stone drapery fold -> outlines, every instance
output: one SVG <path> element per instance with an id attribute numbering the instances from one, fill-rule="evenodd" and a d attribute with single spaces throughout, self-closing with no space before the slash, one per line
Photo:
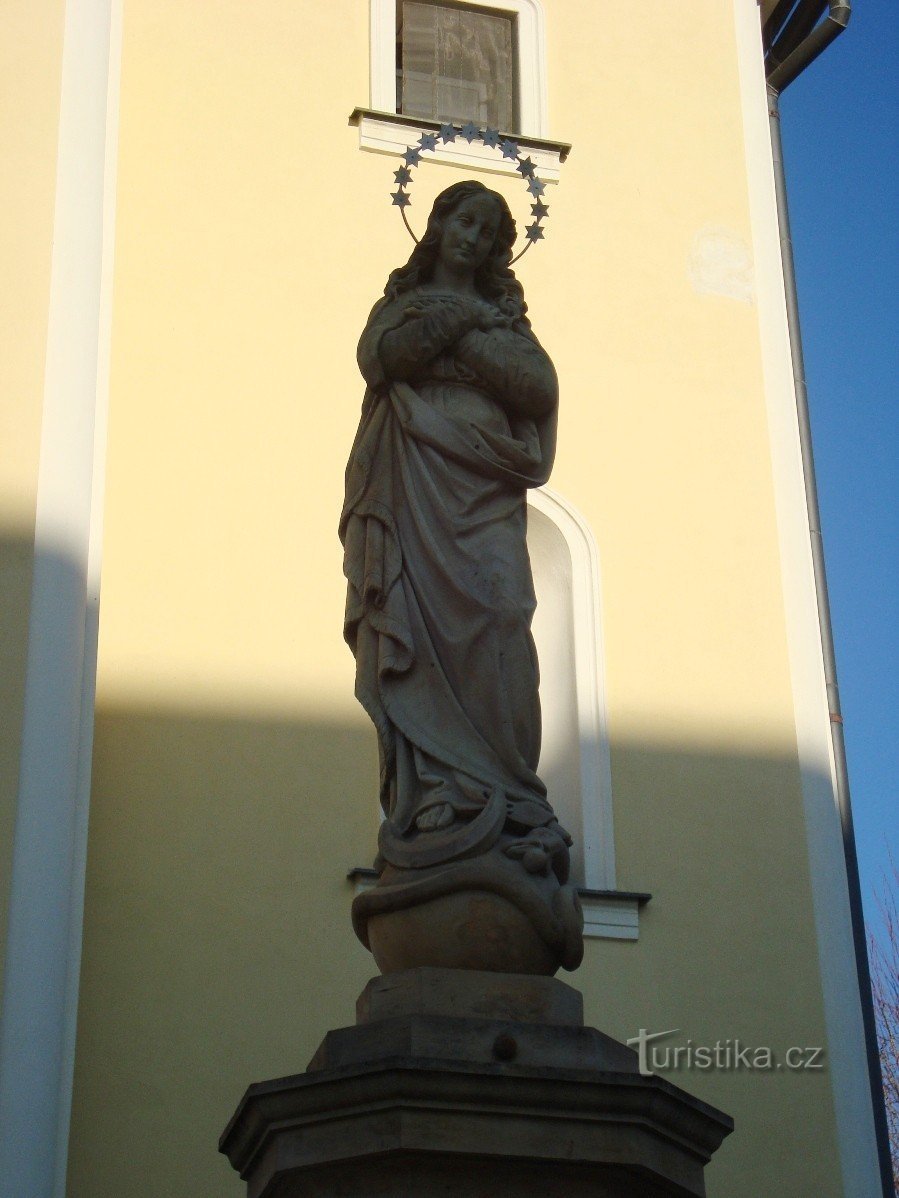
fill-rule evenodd
<path id="1" fill-rule="evenodd" d="M 554 454 L 557 386 L 553 366 L 524 321 L 485 332 L 472 326 L 457 302 L 411 293 L 376 305 L 360 341 L 358 362 L 368 385 L 346 476 L 346 499 L 340 525 L 348 590 L 344 634 L 356 657 L 356 695 L 375 724 L 380 748 L 382 805 L 397 834 L 407 833 L 424 811 L 441 804 L 463 821 L 480 813 L 498 789 L 505 797 L 509 822 L 521 828 L 539 827 L 555 820 L 536 770 L 541 743 L 537 660 L 530 629 L 535 602 L 526 542 L 526 489 L 547 481 Z"/>

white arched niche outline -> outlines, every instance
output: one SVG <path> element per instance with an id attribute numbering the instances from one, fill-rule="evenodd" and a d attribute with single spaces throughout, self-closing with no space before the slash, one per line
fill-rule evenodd
<path id="1" fill-rule="evenodd" d="M 583 518 L 560 496 L 545 487 L 528 493 L 528 546 L 538 603 L 532 629 L 539 657 L 543 735 L 539 771 L 560 821 L 576 839 L 572 854 L 572 880 L 579 886 L 600 890 L 615 889 L 615 873 L 609 752 L 605 713 L 600 615 L 600 580 L 597 544 Z"/>
<path id="2" fill-rule="evenodd" d="M 572 880 L 582 891 L 586 935 L 635 939 L 638 931 L 638 903 L 635 896 L 616 893 L 611 774 L 605 699 L 599 556 L 595 538 L 583 517 L 563 497 L 546 487 L 528 491 L 528 543 L 537 601 L 533 632 L 539 658 L 543 737 L 539 771 L 560 821 L 573 835 Z"/>
<path id="3" fill-rule="evenodd" d="M 558 817 L 574 838 L 571 881 L 580 889 L 585 936 L 637 940 L 639 906 L 648 896 L 616 890 L 610 759 L 605 705 L 599 556 L 596 542 L 586 521 L 563 497 L 548 488 L 528 490 L 528 545 L 537 600 L 533 629 L 539 660 L 543 736 L 539 772 Z M 355 867 L 348 873 L 357 894 L 371 887 L 378 877 L 374 869 Z"/>

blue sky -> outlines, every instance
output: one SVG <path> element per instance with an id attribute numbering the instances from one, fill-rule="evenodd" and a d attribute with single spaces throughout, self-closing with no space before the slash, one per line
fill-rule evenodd
<path id="1" fill-rule="evenodd" d="M 896 394 L 899 377 L 899 268 L 899 5 L 896 0 L 855 0 L 848 30 L 783 93 L 780 106 L 818 486 L 863 898 L 869 923 L 877 921 L 875 894 L 889 865 L 888 845 L 899 866 L 899 407 Z"/>

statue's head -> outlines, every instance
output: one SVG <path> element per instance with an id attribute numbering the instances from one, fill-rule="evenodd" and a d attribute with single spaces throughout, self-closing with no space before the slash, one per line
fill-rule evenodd
<path id="1" fill-rule="evenodd" d="M 431 270 L 440 254 L 447 222 L 458 210 L 490 205 L 496 211 L 496 231 L 493 241 L 478 269 L 482 270 L 489 264 L 507 268 L 512 256 L 512 248 L 516 235 L 515 223 L 504 197 L 478 181 L 470 180 L 452 185 L 441 193 L 434 202 L 425 233 L 419 246 L 424 260 Z"/>
<path id="2" fill-rule="evenodd" d="M 462 206 L 467 206 L 473 201 L 488 201 L 496 206 L 497 214 L 496 231 L 493 243 L 483 260 L 478 262 L 474 274 L 474 283 L 478 291 L 513 316 L 522 317 L 526 309 L 521 288 L 510 266 L 517 227 L 504 197 L 476 180 L 467 180 L 452 185 L 439 194 L 434 202 L 424 235 L 413 251 L 407 263 L 390 274 L 385 294 L 391 299 L 430 280 L 440 255 L 447 221 Z"/>

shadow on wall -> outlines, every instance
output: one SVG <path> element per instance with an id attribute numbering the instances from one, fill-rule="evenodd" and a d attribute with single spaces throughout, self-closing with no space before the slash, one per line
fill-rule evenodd
<path id="1" fill-rule="evenodd" d="M 199 1193 L 241 1196 L 244 1186 L 216 1150 L 217 1139 L 247 1083 L 303 1070 L 327 1028 L 352 1022 L 354 1000 L 376 968 L 350 930 L 348 868 L 371 863 L 377 827 L 375 742 L 364 716 L 352 724 L 101 706 L 97 712 L 83 958 L 68 1198 L 187 1198 Z M 588 1020 L 624 1040 L 642 1028 L 680 1028 L 698 1044 L 729 1036 L 757 1043 L 821 1043 L 821 1024 L 797 768 L 794 760 L 617 743 L 611 747 L 619 887 L 654 893 L 642 916 L 640 942 L 591 941 L 583 970 L 569 979 L 586 991 Z M 743 1194 L 749 1176 L 755 1193 L 776 1192 L 784 1160 L 803 1160 L 810 1193 L 834 1194 L 835 1163 L 819 1146 L 832 1115 L 827 1077 L 805 1079 L 706 1072 L 673 1079 L 734 1115 L 738 1129 L 715 1159 L 709 1194 Z"/>
<path id="2" fill-rule="evenodd" d="M 2 715 L 0 722 L 0 979 L 4 964 L 15 817 L 19 779 L 19 755 L 21 742 L 33 556 L 33 536 L 7 530 L 0 538 L 0 711 Z"/>
<path id="3" fill-rule="evenodd" d="M 350 928 L 348 910 L 353 890 L 344 875 L 353 864 L 370 863 L 376 831 L 376 748 L 363 720 L 358 727 L 190 712 L 109 709 L 100 705 L 96 716 L 82 970 L 68 1192 L 71 1198 L 242 1193 L 243 1186 L 214 1147 L 244 1087 L 254 1080 L 303 1070 L 327 1027 L 353 1022 L 355 997 L 376 969 Z"/>

